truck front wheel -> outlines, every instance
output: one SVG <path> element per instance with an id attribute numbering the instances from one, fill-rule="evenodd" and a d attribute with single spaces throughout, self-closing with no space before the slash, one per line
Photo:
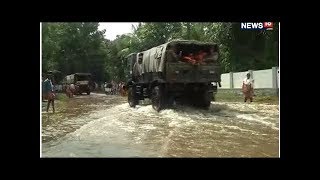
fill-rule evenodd
<path id="1" fill-rule="evenodd" d="M 164 93 L 163 86 L 161 85 L 156 85 L 158 86 L 154 86 L 152 90 L 152 97 L 151 95 L 152 101 L 152 105 L 153 109 L 157 111 L 158 112 L 162 109 L 164 108 Z"/>
<path id="2" fill-rule="evenodd" d="M 128 102 L 130 107 L 135 107 L 138 103 L 138 101 L 136 97 L 135 89 L 133 87 L 129 87 L 128 90 Z"/>

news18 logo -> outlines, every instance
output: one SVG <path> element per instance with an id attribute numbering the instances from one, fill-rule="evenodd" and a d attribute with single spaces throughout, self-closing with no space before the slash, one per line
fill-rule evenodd
<path id="1" fill-rule="evenodd" d="M 241 23 L 241 29 L 248 30 L 273 30 L 273 22 L 255 22 L 257 23 L 249 22 L 244 22 L 246 23 Z"/>

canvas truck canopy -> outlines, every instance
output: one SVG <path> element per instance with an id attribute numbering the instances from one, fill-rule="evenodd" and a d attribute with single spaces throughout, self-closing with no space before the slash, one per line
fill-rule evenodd
<path id="1" fill-rule="evenodd" d="M 69 84 L 75 83 L 74 82 L 74 74 L 66 76 L 67 82 Z"/>
<path id="2" fill-rule="evenodd" d="M 193 40 L 175 40 L 171 41 L 165 44 L 174 46 L 177 45 L 194 45 L 198 46 L 209 45 L 209 46 L 216 45 L 216 43 L 210 42 L 205 42 Z"/>
<path id="3" fill-rule="evenodd" d="M 143 52 L 143 64 L 142 73 L 149 72 L 162 72 L 161 61 L 164 61 L 164 58 L 163 58 L 165 46 L 163 45 L 161 45 L 150 49 Z"/>
<path id="4" fill-rule="evenodd" d="M 137 58 L 137 53 L 133 53 L 129 54 L 126 58 L 127 62 L 126 60 L 126 65 L 125 72 L 128 76 L 128 74 L 132 74 L 132 70 Z"/>
<path id="5" fill-rule="evenodd" d="M 76 76 L 91 76 L 91 73 L 75 73 Z"/>
<path id="6" fill-rule="evenodd" d="M 89 81 L 91 77 L 91 74 L 89 73 L 76 73 L 74 74 L 76 81 Z"/>
<path id="7" fill-rule="evenodd" d="M 127 58 L 125 59 L 128 59 L 134 56 L 136 56 L 137 53 L 131 53 L 125 57 Z"/>
<path id="8" fill-rule="evenodd" d="M 186 56 L 190 54 L 196 53 L 201 51 L 205 51 L 209 54 L 210 49 L 215 49 L 216 52 L 218 52 L 218 45 L 215 43 L 204 42 L 192 40 L 174 40 L 169 42 L 150 49 L 140 53 L 143 53 L 143 66 L 142 73 L 149 72 L 162 72 L 164 71 L 165 63 L 170 60 L 168 59 L 166 54 L 168 50 L 173 49 L 179 53 L 180 53 L 180 56 Z"/>

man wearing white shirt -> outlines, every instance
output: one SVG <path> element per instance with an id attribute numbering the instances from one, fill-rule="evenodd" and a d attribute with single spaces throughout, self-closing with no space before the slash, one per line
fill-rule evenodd
<path id="1" fill-rule="evenodd" d="M 244 96 L 244 102 L 245 102 L 249 99 L 251 103 L 253 100 L 253 86 L 254 80 L 251 78 L 249 77 L 251 76 L 250 73 L 247 73 L 247 78 L 246 78 L 243 80 L 242 89 Z"/>

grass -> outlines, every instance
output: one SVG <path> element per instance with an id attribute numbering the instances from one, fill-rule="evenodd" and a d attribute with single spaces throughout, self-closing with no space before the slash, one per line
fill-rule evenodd
<path id="1" fill-rule="evenodd" d="M 65 93 L 56 93 L 56 100 L 61 101 L 67 101 L 68 99 L 68 98 Z"/>
<path id="2" fill-rule="evenodd" d="M 61 93 L 56 93 L 55 103 L 55 107 L 57 111 L 58 110 L 65 108 L 66 104 L 69 99 L 66 95 L 67 94 Z M 46 111 L 47 103 L 47 101 L 43 102 L 42 103 L 42 112 Z M 51 111 L 52 110 L 51 107 L 52 109 L 51 105 L 49 110 Z"/>
<path id="3" fill-rule="evenodd" d="M 239 94 L 226 92 L 220 93 L 218 92 L 216 95 L 216 101 L 219 102 L 242 102 L 244 101 L 244 97 L 243 96 Z M 260 103 L 275 104 L 279 104 L 279 100 L 278 96 L 264 95 L 258 95 L 253 97 L 253 102 Z"/>

